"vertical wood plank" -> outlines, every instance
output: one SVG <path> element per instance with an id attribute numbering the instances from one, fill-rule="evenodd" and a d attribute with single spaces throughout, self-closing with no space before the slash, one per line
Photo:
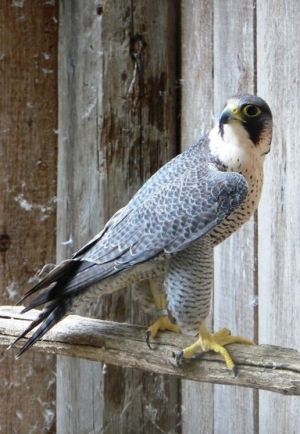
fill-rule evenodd
<path id="1" fill-rule="evenodd" d="M 181 142 L 182 150 L 187 148 L 204 134 L 212 126 L 213 114 L 213 3 L 209 0 L 202 1 L 196 0 L 182 1 L 181 20 Z M 204 384 L 187 381 L 182 381 L 182 433 L 213 433 L 213 396 L 214 386 L 210 384 Z"/>
<path id="2" fill-rule="evenodd" d="M 111 1 L 107 0 L 101 9 L 97 3 L 61 1 L 60 54 L 60 105 L 59 191 L 58 240 L 65 245 L 58 244 L 58 260 L 68 256 L 101 229 L 101 225 L 119 208 L 123 206 L 144 181 L 166 161 L 174 155 L 176 148 L 175 104 L 176 100 L 175 72 L 176 22 L 176 5 L 173 1 L 159 2 L 142 2 L 126 0 Z M 178 393 L 178 380 L 116 367 L 60 358 L 58 365 L 58 432 L 117 432 L 121 433 L 134 432 L 176 432 Z M 85 310 L 86 314 L 120 321 L 149 322 L 149 318 L 141 314 L 139 304 L 133 312 L 131 292 L 124 289 L 116 294 L 97 299 Z M 134 83 L 134 64 L 129 52 L 130 47 L 139 52 L 144 68 L 144 88 L 140 85 L 138 77 Z M 92 410 L 88 418 L 80 409 L 83 403 L 89 402 Z M 92 385 L 93 394 L 97 399 L 91 399 L 90 391 L 86 384 Z"/>
<path id="3" fill-rule="evenodd" d="M 271 153 L 266 163 L 265 186 L 259 214 L 259 333 L 260 343 L 274 344 L 299 349 L 300 305 L 299 281 L 300 247 L 298 232 L 300 210 L 299 193 L 299 167 L 300 163 L 298 133 L 300 102 L 300 64 L 299 51 L 300 47 L 298 25 L 300 18 L 300 5 L 298 1 L 283 2 L 257 1 L 258 81 L 258 91 L 270 104 L 274 118 L 274 136 Z M 284 433 L 300 432 L 300 405 L 298 397 L 285 397 L 261 391 L 259 403 L 260 425 L 261 433 Z"/>
<path id="4" fill-rule="evenodd" d="M 5 1 L 0 4 L 0 175 L 0 284 L 1 304 L 14 304 L 36 279 L 36 273 L 45 263 L 54 262 L 55 248 L 56 186 L 57 137 L 55 131 L 57 127 L 57 29 L 58 9 L 54 2 L 13 2 Z M 49 433 L 55 431 L 55 357 L 32 352 L 18 360 L 14 360 L 15 350 L 7 351 L 2 347 L 0 370 L 1 383 L 0 404 L 0 432 L 7 433 L 29 432 L 34 433 Z"/>
<path id="5" fill-rule="evenodd" d="M 181 18 L 181 121 L 182 151 L 188 148 L 212 127 L 213 123 L 213 13 L 213 3 L 209 0 L 202 1 L 196 0 L 189 0 L 182 3 Z"/>
<path id="6" fill-rule="evenodd" d="M 214 331 L 224 327 L 229 327 L 233 334 L 238 334 L 255 340 L 257 323 L 256 319 L 257 315 L 256 299 L 257 289 L 256 248 L 256 220 L 252 218 L 244 227 L 215 249 L 214 319 Z M 248 92 L 253 93 L 255 89 L 255 54 L 254 3 L 244 0 L 240 2 L 215 0 L 214 5 L 214 90 L 215 112 L 217 116 L 229 95 L 240 92 Z M 216 433 L 240 432 L 255 433 L 257 426 L 257 391 L 225 386 L 215 386 L 214 419 L 214 428 Z"/>

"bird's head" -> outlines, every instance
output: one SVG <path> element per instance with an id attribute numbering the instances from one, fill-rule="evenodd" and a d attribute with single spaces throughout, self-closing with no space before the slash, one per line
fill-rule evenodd
<path id="1" fill-rule="evenodd" d="M 227 126 L 236 134 L 241 134 L 244 129 L 247 133 L 249 138 L 257 148 L 261 150 L 262 155 L 267 154 L 270 150 L 272 135 L 272 113 L 267 103 L 260 97 L 248 94 L 240 94 L 230 97 L 227 101 L 227 103 L 220 116 L 219 121 L 219 131 L 223 139 L 226 132 Z"/>

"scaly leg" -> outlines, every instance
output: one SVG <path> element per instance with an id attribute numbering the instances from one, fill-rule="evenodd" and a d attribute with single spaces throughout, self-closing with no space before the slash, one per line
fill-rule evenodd
<path id="1" fill-rule="evenodd" d="M 251 345 L 255 345 L 252 341 L 241 336 L 231 336 L 228 328 L 224 328 L 217 332 L 212 334 L 208 330 L 204 320 L 200 326 L 199 334 L 199 338 L 195 343 L 190 346 L 185 348 L 177 354 L 176 358 L 176 362 L 178 365 L 186 359 L 190 358 L 199 351 L 204 351 L 204 352 L 212 350 L 222 355 L 229 370 L 231 370 L 233 376 L 236 376 L 237 371 L 234 363 L 231 357 L 228 352 L 223 346 L 232 343 L 241 343 Z"/>
<path id="2" fill-rule="evenodd" d="M 154 281 L 150 279 L 150 287 L 153 298 L 155 305 L 157 318 L 153 324 L 147 329 L 146 334 L 146 341 L 150 349 L 150 337 L 154 338 L 159 330 L 167 330 L 175 332 L 179 332 L 180 330 L 179 326 L 171 323 L 168 317 L 168 313 L 166 307 L 166 303 L 164 294 L 158 291 Z"/>

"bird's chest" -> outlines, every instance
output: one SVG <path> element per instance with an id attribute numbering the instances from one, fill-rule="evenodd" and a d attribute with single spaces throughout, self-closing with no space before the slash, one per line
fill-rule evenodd
<path id="1" fill-rule="evenodd" d="M 261 195 L 263 183 L 263 166 L 261 161 L 256 157 L 245 159 L 236 157 L 228 161 L 227 171 L 232 171 L 240 173 L 246 178 L 249 188 L 246 198 L 242 204 L 220 224 L 211 232 L 214 246 L 218 244 L 224 240 L 250 219 L 257 208 Z"/>

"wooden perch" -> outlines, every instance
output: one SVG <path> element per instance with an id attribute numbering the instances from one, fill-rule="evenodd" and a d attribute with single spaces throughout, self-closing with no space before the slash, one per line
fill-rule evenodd
<path id="1" fill-rule="evenodd" d="M 184 367 L 177 367 L 174 363 L 173 354 L 192 342 L 192 338 L 168 332 L 162 332 L 152 343 L 152 350 L 147 347 L 145 340 L 145 329 L 138 326 L 91 319 L 74 315 L 70 315 L 48 332 L 43 340 L 35 343 L 34 350 L 81 358 L 126 367 L 134 368 L 196 381 L 240 386 L 267 390 L 288 395 L 300 395 L 300 353 L 296 350 L 267 345 L 249 346 L 238 344 L 231 344 L 228 348 L 238 367 L 238 374 L 237 378 L 232 378 L 225 366 L 223 359 L 218 355 L 211 352 L 201 355 L 198 359 L 185 363 Z M 1 306 L 0 311 L 0 345 L 9 346 L 19 334 L 39 312 L 34 311 L 21 315 L 21 307 Z M 23 345 L 22 341 L 16 344 L 17 349 Z"/>

